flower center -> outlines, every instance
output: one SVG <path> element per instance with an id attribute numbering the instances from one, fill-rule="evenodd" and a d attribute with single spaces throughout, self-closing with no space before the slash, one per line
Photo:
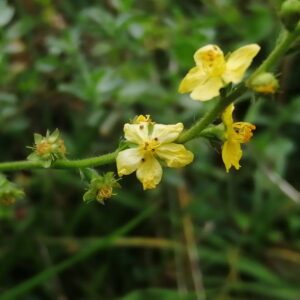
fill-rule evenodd
<path id="1" fill-rule="evenodd" d="M 143 158 L 142 157 L 142 162 L 144 162 L 149 158 L 153 156 L 155 154 L 156 148 L 160 146 L 160 141 L 159 143 L 158 138 L 153 138 L 155 139 L 150 139 L 144 142 L 144 144 L 140 146 L 140 150 L 142 154 Z"/>
<path id="2" fill-rule="evenodd" d="M 149 154 L 152 153 L 152 155 L 155 151 L 155 150 L 160 144 L 158 140 L 158 138 L 153 138 L 155 139 L 152 139 L 145 141 L 143 146 L 142 149 L 145 154 Z"/>
<path id="3" fill-rule="evenodd" d="M 47 143 L 49 142 L 43 141 L 45 142 L 42 142 L 36 145 L 36 151 L 38 155 L 43 155 L 49 153 L 51 150 L 51 144 Z"/>
<path id="4" fill-rule="evenodd" d="M 224 73 L 225 69 L 225 63 L 223 53 L 215 46 L 208 47 L 210 48 L 199 53 L 199 57 L 202 63 L 202 66 L 205 72 L 210 76 L 215 77 L 220 76 Z"/>
<path id="5" fill-rule="evenodd" d="M 111 186 L 102 186 L 104 187 L 100 188 L 97 194 L 97 200 L 99 201 L 103 201 L 101 200 L 107 199 L 112 197 L 112 194 L 113 190 Z"/>
<path id="6" fill-rule="evenodd" d="M 240 143 L 245 143 L 249 142 L 249 141 L 253 135 L 252 131 L 256 129 L 255 125 L 252 124 L 247 122 L 235 122 L 233 125 L 233 129 L 232 138 Z"/>

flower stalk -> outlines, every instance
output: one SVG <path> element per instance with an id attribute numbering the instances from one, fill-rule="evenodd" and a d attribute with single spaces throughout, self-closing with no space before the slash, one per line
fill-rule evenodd
<path id="1" fill-rule="evenodd" d="M 195 124 L 185 131 L 181 133 L 175 143 L 185 143 L 200 136 L 200 133 L 216 120 L 221 114 L 227 106 L 234 102 L 247 91 L 247 86 L 243 83 L 239 83 L 229 94 L 220 96 L 215 105 L 204 117 L 198 120 Z M 261 65 L 250 75 L 247 81 L 248 82 L 261 73 L 268 71 L 277 64 L 279 60 L 292 45 L 299 36 L 300 32 L 300 25 L 298 24 L 294 31 L 290 32 L 284 29 L 281 35 L 280 34 L 279 40 L 274 49 Z M 74 160 L 58 159 L 50 165 L 50 169 L 74 169 L 92 167 L 97 167 L 108 164 L 114 163 L 120 150 L 118 149 L 113 152 L 99 156 L 83 159 Z M 40 169 L 44 168 L 43 163 L 39 161 L 27 161 L 17 161 L 0 163 L 0 171 L 10 171 L 25 170 Z"/>

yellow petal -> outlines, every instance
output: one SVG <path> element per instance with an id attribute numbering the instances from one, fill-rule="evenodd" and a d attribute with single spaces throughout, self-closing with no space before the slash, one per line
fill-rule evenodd
<path id="1" fill-rule="evenodd" d="M 126 123 L 124 126 L 124 133 L 125 139 L 133 143 L 139 144 L 143 144 L 143 143 L 148 137 L 148 124 L 146 123 L 136 124 L 132 124 Z"/>
<path id="2" fill-rule="evenodd" d="M 161 181 L 162 175 L 162 168 L 159 163 L 153 156 L 149 155 L 149 156 L 145 157 L 145 159 L 139 167 L 136 174 L 138 179 L 142 182 L 144 190 L 148 189 L 152 189 L 156 187 L 157 184 Z"/>
<path id="3" fill-rule="evenodd" d="M 153 130 L 151 136 L 151 138 L 159 143 L 169 143 L 175 141 L 183 130 L 184 127 L 182 123 L 176 123 L 178 124 L 170 125 L 156 124 L 153 126 Z"/>
<path id="4" fill-rule="evenodd" d="M 206 76 L 201 69 L 202 68 L 197 67 L 193 67 L 195 68 L 190 69 L 188 73 L 186 75 L 181 82 L 179 86 L 178 92 L 181 93 L 186 93 L 190 92 L 194 89 L 206 79 Z"/>
<path id="5" fill-rule="evenodd" d="M 226 168 L 227 173 L 232 166 L 233 166 L 238 170 L 240 167 L 239 162 L 242 156 L 242 152 L 241 148 L 240 143 L 231 141 L 229 140 L 224 143 L 222 149 L 222 158 Z"/>
<path id="6" fill-rule="evenodd" d="M 222 120 L 225 125 L 227 128 L 232 126 L 233 124 L 233 116 L 232 116 L 234 109 L 234 105 L 232 104 L 230 104 L 224 111 L 222 115 Z"/>
<path id="7" fill-rule="evenodd" d="M 168 167 L 177 168 L 183 167 L 193 161 L 194 155 L 193 153 L 189 151 L 182 145 L 181 144 L 169 143 L 170 144 L 166 144 L 159 146 L 156 150 L 156 154 L 162 159 L 166 161 Z"/>
<path id="8" fill-rule="evenodd" d="M 117 167 L 118 173 L 119 176 L 128 175 L 132 173 L 137 170 L 137 168 L 141 165 L 143 156 L 139 149 L 140 148 L 131 148 L 122 151 L 118 153 L 116 160 Z"/>
<path id="9" fill-rule="evenodd" d="M 200 48 L 195 52 L 194 57 L 195 62 L 197 66 L 204 67 L 208 65 L 225 62 L 224 61 L 224 55 L 221 49 L 216 45 L 214 45 L 210 44 Z"/>
<path id="10" fill-rule="evenodd" d="M 252 62 L 253 58 L 256 56 L 260 49 L 260 46 L 256 44 L 251 44 L 246 46 L 245 46 L 238 49 L 232 53 L 230 55 L 227 60 L 226 65 L 226 70 L 224 76 L 223 74 L 223 79 L 228 83 L 230 82 L 237 83 L 241 81 L 243 77 L 245 72 Z"/>
<path id="11" fill-rule="evenodd" d="M 195 100 L 205 101 L 210 100 L 210 99 L 219 95 L 219 91 L 223 86 L 224 85 L 220 77 L 212 77 L 207 80 L 207 81 L 200 85 L 195 88 L 191 94 L 191 98 Z"/>

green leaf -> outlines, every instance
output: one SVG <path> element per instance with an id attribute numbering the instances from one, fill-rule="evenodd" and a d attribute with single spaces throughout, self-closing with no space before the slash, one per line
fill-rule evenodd
<path id="1" fill-rule="evenodd" d="M 12 19 L 14 15 L 15 10 L 14 9 L 12 6 L 8 5 L 6 0 L 2 0 L 1 2 L 0 0 L 0 27 L 3 27 L 9 23 Z"/>
<path id="2" fill-rule="evenodd" d="M 176 290 L 149 288 L 150 289 L 146 289 L 138 291 L 131 292 L 131 293 L 121 298 L 118 298 L 118 300 L 196 300 L 197 298 L 195 294 L 193 293 L 184 294 L 180 293 Z"/>

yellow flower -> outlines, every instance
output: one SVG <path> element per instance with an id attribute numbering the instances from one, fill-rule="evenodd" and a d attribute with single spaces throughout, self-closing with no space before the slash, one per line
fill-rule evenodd
<path id="1" fill-rule="evenodd" d="M 179 90 L 180 93 L 187 93 L 191 92 L 191 98 L 195 100 L 207 101 L 214 97 L 218 96 L 220 89 L 229 83 L 239 83 L 242 79 L 246 70 L 250 65 L 253 59 L 261 48 L 256 44 L 251 44 L 240 48 L 230 54 L 225 58 L 221 49 L 215 45 L 208 45 L 198 49 L 194 55 L 196 66 L 191 69 L 180 83 Z"/>
<path id="2" fill-rule="evenodd" d="M 246 143 L 250 140 L 253 135 L 252 131 L 256 128 L 253 124 L 246 122 L 234 122 L 232 115 L 234 108 L 234 104 L 230 104 L 225 110 L 222 116 L 222 120 L 225 126 L 226 131 L 225 134 L 226 141 L 224 143 L 222 149 L 222 158 L 226 168 L 227 173 L 232 166 L 233 166 L 238 170 L 240 166 L 239 162 L 242 156 L 241 144 Z"/>
<path id="3" fill-rule="evenodd" d="M 183 129 L 183 124 L 179 123 L 172 125 L 155 124 L 147 122 L 149 118 L 145 118 L 145 122 L 140 122 L 137 124 L 125 124 L 124 127 L 125 139 L 134 145 L 133 147 L 119 152 L 119 153 L 116 159 L 118 174 L 119 176 L 128 175 L 136 171 L 136 176 L 142 183 L 144 189 L 153 189 L 161 181 L 162 175 L 162 168 L 158 159 L 164 161 L 168 167 L 175 168 L 180 168 L 192 162 L 194 156 L 192 152 L 188 151 L 183 145 L 174 143 Z"/>

